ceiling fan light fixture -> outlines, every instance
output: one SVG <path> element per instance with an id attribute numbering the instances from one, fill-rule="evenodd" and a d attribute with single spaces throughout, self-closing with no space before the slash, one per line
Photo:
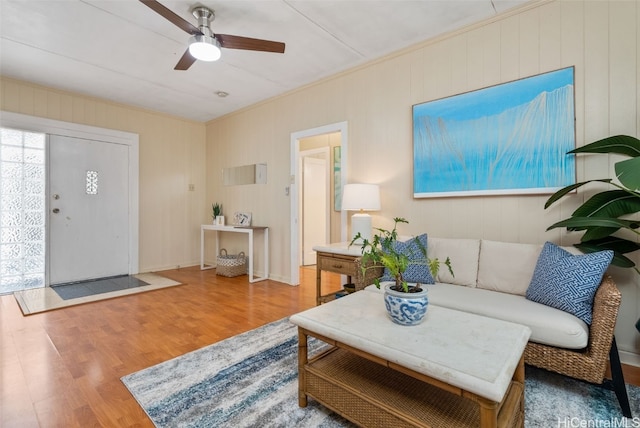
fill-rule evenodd
<path id="1" fill-rule="evenodd" d="M 195 35 L 190 38 L 189 53 L 195 58 L 202 61 L 217 61 L 221 56 L 221 48 L 217 38 L 204 35 Z"/>

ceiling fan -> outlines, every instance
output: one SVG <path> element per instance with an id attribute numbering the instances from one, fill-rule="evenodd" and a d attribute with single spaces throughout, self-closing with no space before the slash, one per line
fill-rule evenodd
<path id="1" fill-rule="evenodd" d="M 138 0 L 172 23 L 191 35 L 188 48 L 173 69 L 178 70 L 187 70 L 197 59 L 207 61 L 215 61 L 221 57 L 221 48 L 238 49 L 280 53 L 284 53 L 285 43 L 231 35 L 215 34 L 211 31 L 210 24 L 215 17 L 214 11 L 202 6 L 196 6 L 191 12 L 198 21 L 198 27 L 193 25 L 157 1 L 153 0 Z"/>

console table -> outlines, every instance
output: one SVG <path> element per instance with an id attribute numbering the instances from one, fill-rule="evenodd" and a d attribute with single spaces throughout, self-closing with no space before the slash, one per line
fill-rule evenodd
<path id="1" fill-rule="evenodd" d="M 299 328 L 299 405 L 304 408 L 311 397 L 360 426 L 403 426 L 420 427 L 443 426 L 492 428 L 524 426 L 524 359 L 522 355 L 531 331 L 525 326 L 429 304 L 425 320 L 417 326 L 406 327 L 393 323 L 387 315 L 382 294 L 364 290 L 291 316 L 289 320 Z M 307 336 L 312 336 L 331 345 L 328 350 L 312 357 L 308 355 Z"/>
<path id="2" fill-rule="evenodd" d="M 205 231 L 215 231 L 215 248 L 216 258 L 220 251 L 219 240 L 219 232 L 241 233 L 247 234 L 249 243 L 248 255 L 249 259 L 248 265 L 249 273 L 248 271 L 249 281 L 252 283 L 265 280 L 269 278 L 269 232 L 268 227 L 262 226 L 231 226 L 211 225 L 203 224 L 201 227 L 200 270 L 213 269 L 217 265 L 205 265 L 204 258 L 205 248 Z M 261 277 L 254 277 L 254 232 L 262 232 L 264 244 L 263 252 L 264 258 L 264 275 Z"/>

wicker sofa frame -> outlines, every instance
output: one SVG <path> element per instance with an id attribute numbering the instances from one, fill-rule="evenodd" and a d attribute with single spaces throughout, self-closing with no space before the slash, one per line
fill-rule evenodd
<path id="1" fill-rule="evenodd" d="M 598 288 L 594 301 L 592 323 L 590 327 L 588 344 L 585 349 L 577 350 L 554 347 L 533 342 L 529 342 L 525 349 L 524 356 L 526 364 L 600 386 L 615 392 L 624 416 L 631 418 L 632 416 L 620 360 L 614 335 L 614 331 L 621 299 L 621 294 L 612 278 L 607 274 Z M 375 278 L 382 276 L 384 268 L 370 268 L 366 270 L 366 276 L 362 274 L 360 259 L 356 259 L 356 266 L 357 275 L 353 278 L 356 291 L 361 290 L 373 283 Z M 609 364 L 611 373 L 611 379 L 604 378 Z"/>
<path id="2" fill-rule="evenodd" d="M 593 317 L 589 332 L 588 346 L 583 350 L 573 350 L 560 348 L 529 342 L 525 349 L 524 356 L 527 364 L 601 386 L 614 391 L 625 416 L 631 418 L 631 411 L 614 334 L 615 326 L 622 295 L 611 277 L 606 275 L 598 289 L 594 298 Z M 605 379 L 606 369 L 610 363 L 611 379 Z"/>

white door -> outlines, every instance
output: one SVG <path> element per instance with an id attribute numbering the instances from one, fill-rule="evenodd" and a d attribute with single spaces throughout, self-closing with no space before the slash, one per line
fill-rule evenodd
<path id="1" fill-rule="evenodd" d="M 327 160 L 305 156 L 303 159 L 303 191 L 302 195 L 303 205 L 302 221 L 303 237 L 302 241 L 303 255 L 302 265 L 312 265 L 316 264 L 316 254 L 312 246 L 327 244 L 328 229 L 327 220 L 328 205 L 327 200 Z"/>
<path id="2" fill-rule="evenodd" d="M 129 226 L 128 219 L 129 183 L 128 170 L 129 154 L 127 145 L 62 136 L 51 135 L 49 141 L 49 242 L 48 261 L 49 285 L 89 279 L 129 274 Z"/>

